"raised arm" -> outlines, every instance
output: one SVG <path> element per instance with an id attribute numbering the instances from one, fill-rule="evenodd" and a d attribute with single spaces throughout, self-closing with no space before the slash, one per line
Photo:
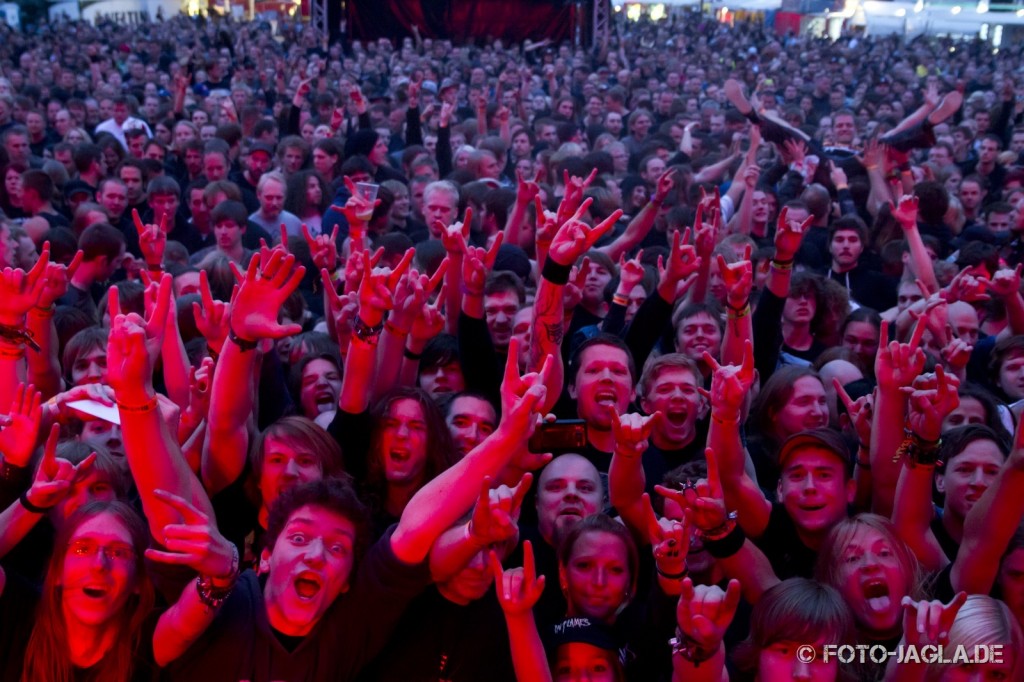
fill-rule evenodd
<path id="1" fill-rule="evenodd" d="M 551 682 L 552 676 L 533 613 L 533 609 L 545 587 L 545 575 L 537 576 L 532 544 L 528 540 L 523 544 L 524 562 L 523 568 L 504 570 L 493 551 L 490 555 L 491 568 L 494 574 L 497 597 L 505 615 L 512 658 L 517 680 L 535 682 Z"/>
<path id="2" fill-rule="evenodd" d="M 372 395 L 377 366 L 377 347 L 384 324 L 385 314 L 394 307 L 394 295 L 398 282 L 408 269 L 414 253 L 410 248 L 394 271 L 384 268 L 372 268 L 368 252 L 362 252 L 362 279 L 359 291 L 359 309 L 354 330 L 345 360 L 345 371 L 338 409 L 351 414 L 359 414 L 367 410 Z"/>
<path id="3" fill-rule="evenodd" d="M 148 319 L 144 320 L 135 314 L 122 315 L 118 309 L 116 289 L 112 288 L 109 296 L 111 325 L 108 347 L 108 380 L 115 393 L 119 414 L 126 458 L 140 496 L 152 535 L 159 543 L 164 541 L 164 527 L 178 521 L 178 516 L 156 500 L 154 490 L 170 488 L 212 514 L 206 495 L 184 459 L 176 438 L 158 411 L 158 397 L 152 385 L 152 373 L 163 342 L 162 335 L 171 297 L 171 275 L 165 274 L 161 280 L 156 306 Z"/>
<path id="4" fill-rule="evenodd" d="M 649 416 L 631 413 L 612 420 L 615 444 L 608 475 L 609 501 L 629 528 L 646 544 L 650 542 L 648 518 L 646 508 L 650 506 L 644 497 L 646 482 L 642 464 L 642 457 L 647 448 L 655 420 L 662 418 L 661 413 L 657 412 Z"/>
<path id="5" fill-rule="evenodd" d="M 442 280 L 449 265 L 448 260 L 443 260 L 432 278 L 421 274 L 411 268 L 406 275 L 400 279 L 395 290 L 395 306 L 386 322 L 378 354 L 378 373 L 374 385 L 373 398 L 377 400 L 397 385 L 401 385 L 402 372 L 407 344 L 413 343 L 410 333 L 429 297 Z M 414 354 L 421 353 L 425 342 L 421 342 L 411 349 Z M 407 385 L 415 385 L 415 375 L 413 381 Z"/>
<path id="6" fill-rule="evenodd" d="M 892 515 L 892 520 L 901 538 L 911 547 L 926 572 L 937 572 L 950 563 L 930 528 L 934 515 L 932 488 L 936 462 L 934 457 L 921 457 L 916 450 L 906 460 L 899 475 Z M 914 390 L 909 399 L 908 424 L 915 438 L 924 443 L 939 443 L 943 419 L 959 405 L 958 387 L 960 382 L 953 376 L 945 373 L 941 365 L 937 365 L 935 374 L 924 374 L 913 381 Z"/>
<path id="7" fill-rule="evenodd" d="M 494 486 L 489 476 L 482 482 L 480 492 L 470 520 L 456 525 L 442 534 L 434 544 L 430 553 L 430 569 L 433 580 L 439 584 L 453 577 L 462 570 L 481 552 L 518 538 L 518 521 L 523 499 L 531 484 L 533 475 L 527 472 L 514 487 L 503 485 Z"/>
<path id="8" fill-rule="evenodd" d="M 544 172 L 541 168 L 533 180 L 524 179 L 518 171 L 516 172 L 517 186 L 515 201 L 508 215 L 504 231 L 506 243 L 517 246 L 521 244 L 521 236 L 522 228 L 527 216 L 528 208 L 539 194 L 540 188 L 539 184 L 543 178 Z"/>
<path id="9" fill-rule="evenodd" d="M 4 332 L 0 344 L 0 409 L 10 404 L 14 396 L 15 388 L 26 378 L 25 349 L 27 345 L 30 349 L 36 342 L 26 332 L 26 314 L 41 300 L 46 284 L 44 276 L 49 265 L 49 246 L 44 244 L 41 256 L 33 268 L 27 273 L 20 269 L 4 268 L 0 275 L 0 328 Z"/>
<path id="10" fill-rule="evenodd" d="M 441 533 L 455 523 L 475 502 L 481 480 L 486 476 L 497 477 L 515 453 L 528 439 L 533 430 L 537 413 L 545 398 L 547 375 L 550 371 L 550 362 L 539 372 L 520 377 L 516 364 L 518 342 L 514 337 L 509 347 L 509 357 L 502 386 L 502 420 L 495 431 L 461 460 L 435 478 L 417 492 L 407 506 L 391 539 L 392 550 L 399 559 L 410 564 L 418 563 L 426 557 L 430 548 Z"/>
<path id="11" fill-rule="evenodd" d="M 753 330 L 750 300 L 753 283 L 753 265 L 751 261 L 751 246 L 745 248 L 744 259 L 728 265 L 722 255 L 717 255 L 719 269 L 726 291 L 727 319 L 726 333 L 722 342 L 721 355 L 723 363 L 738 365 L 743 363 L 747 343 L 753 344 Z"/>
<path id="12" fill-rule="evenodd" d="M 228 338 L 222 342 L 221 352 L 214 374 L 206 442 L 202 464 L 202 479 L 210 495 L 234 482 L 243 471 L 248 453 L 250 433 L 249 419 L 252 415 L 255 395 L 254 377 L 257 365 L 257 345 L 265 339 L 277 339 L 300 332 L 301 327 L 295 324 L 279 325 L 276 314 L 286 299 L 298 286 L 305 271 L 302 266 L 295 267 L 295 256 L 288 254 L 279 246 L 251 258 L 244 279 L 236 270 L 236 278 L 242 280 L 238 292 L 228 308 L 213 300 L 208 288 L 201 279 L 204 315 L 210 325 L 219 329 L 223 325 L 214 323 L 228 318 Z"/>
<path id="13" fill-rule="evenodd" d="M 924 331 L 923 321 L 918 321 L 909 344 L 901 344 L 895 341 L 889 344 L 881 343 L 876 357 L 875 370 L 878 386 L 871 440 L 871 467 L 873 492 L 872 510 L 887 517 L 892 515 L 895 492 L 899 476 L 901 463 L 898 458 L 894 463 L 894 456 L 903 440 L 906 409 L 906 399 L 902 389 L 910 386 L 923 368 L 925 360 L 924 353 L 919 347 Z M 888 339 L 888 323 L 883 321 L 880 339 Z"/>
<path id="14" fill-rule="evenodd" d="M 674 177 L 677 171 L 673 168 L 668 168 L 658 179 L 654 196 L 629 223 L 623 233 L 612 242 L 597 249 L 607 255 L 614 261 L 624 254 L 631 252 L 649 233 L 669 193 L 674 188 Z"/>
<path id="15" fill-rule="evenodd" d="M 767 527 L 772 506 L 748 471 L 746 453 L 739 432 L 745 402 L 755 379 L 752 346 L 748 341 L 742 365 L 719 365 L 706 351 L 704 359 L 713 372 L 710 394 L 711 410 L 711 423 L 709 428 L 706 454 L 709 470 L 709 481 L 720 478 L 725 504 L 731 509 L 737 511 L 744 531 L 752 537 L 760 537 Z"/>
<path id="16" fill-rule="evenodd" d="M 723 640 L 726 632 L 733 619 L 741 597 L 740 582 L 734 579 L 730 581 L 724 593 L 719 586 L 696 585 L 687 577 L 682 584 L 682 591 L 677 608 L 677 637 L 673 645 L 673 682 L 719 682 L 730 679 L 725 667 L 726 654 Z"/>
<path id="17" fill-rule="evenodd" d="M 237 548 L 219 533 L 212 515 L 201 510 L 181 497 L 157 490 L 154 496 L 181 521 L 165 527 L 164 549 L 146 549 L 146 557 L 154 562 L 191 568 L 199 574 L 195 588 L 186 587 L 172 606 L 160 616 L 153 637 L 154 659 L 159 666 L 165 666 L 183 654 L 202 634 L 212 622 L 235 585 L 239 572 L 239 557 Z"/>
<path id="18" fill-rule="evenodd" d="M 939 284 L 935 275 L 933 263 L 925 248 L 917 223 L 918 207 L 918 198 L 913 195 L 905 195 L 900 200 L 898 205 L 893 211 L 893 216 L 903 229 L 904 236 L 910 249 L 911 259 L 910 264 L 913 275 L 927 286 L 929 294 L 937 292 L 940 288 Z"/>
<path id="19" fill-rule="evenodd" d="M 53 425 L 30 487 L 21 496 L 0 514 L 0 558 L 6 556 L 32 529 L 45 513 L 61 502 L 67 495 L 74 484 L 88 476 L 97 455 L 93 453 L 76 465 L 55 456 L 60 430 L 59 426 Z"/>
<path id="20" fill-rule="evenodd" d="M 682 507 L 689 510 L 692 521 L 703 541 L 705 550 L 716 559 L 728 577 L 738 579 L 742 585 L 744 598 L 753 605 L 764 592 L 779 581 L 767 557 L 749 540 L 733 514 L 728 514 L 722 485 L 718 480 L 718 469 L 714 451 L 709 448 L 704 452 L 708 462 L 708 477 L 681 491 L 656 486 L 657 493 L 674 500 Z"/>
<path id="21" fill-rule="evenodd" d="M 556 358 L 550 380 L 545 408 L 551 409 L 562 391 L 563 373 L 561 358 L 561 346 L 565 329 L 563 290 L 568 280 L 573 265 L 605 234 L 612 228 L 622 213 L 620 209 L 592 228 L 580 219 L 589 208 L 593 199 L 585 199 L 574 214 L 560 226 L 553 239 L 545 263 L 534 306 L 533 331 L 531 335 L 531 369 L 537 370 L 548 356 Z"/>
<path id="22" fill-rule="evenodd" d="M 60 359 L 57 357 L 59 344 L 56 329 L 53 321 L 55 301 L 65 294 L 71 278 L 83 260 L 83 253 L 79 250 L 68 266 L 53 262 L 48 264 L 44 276 L 45 286 L 36 305 L 27 312 L 26 325 L 39 347 L 38 351 L 29 347 L 27 351 L 27 378 L 42 394 L 46 400 L 60 393 L 64 385 L 61 375 Z"/>

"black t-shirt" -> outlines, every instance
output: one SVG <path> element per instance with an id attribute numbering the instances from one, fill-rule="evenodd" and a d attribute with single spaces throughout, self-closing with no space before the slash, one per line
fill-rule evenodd
<path id="1" fill-rule="evenodd" d="M 933 519 L 930 525 L 931 530 L 943 552 L 949 560 L 951 562 L 955 561 L 959 550 L 960 543 L 956 542 L 949 534 L 942 522 L 941 515 L 936 515 Z"/>
<path id="2" fill-rule="evenodd" d="M 352 588 L 337 598 L 313 629 L 294 650 L 289 651 L 274 633 L 268 621 L 261 580 L 250 570 L 242 574 L 234 590 L 211 625 L 183 655 L 166 668 L 167 678 L 172 681 L 235 682 L 246 679 L 255 682 L 339 682 L 355 680 L 362 669 L 383 648 L 410 601 L 429 584 L 429 571 L 425 563 L 410 566 L 401 562 L 392 552 L 389 534 L 373 546 L 357 569 Z"/>
<path id="3" fill-rule="evenodd" d="M 694 439 L 683 448 L 671 450 L 663 450 L 659 448 L 652 442 L 642 457 L 646 491 L 653 496 L 655 493 L 654 486 L 662 483 L 665 474 L 674 469 L 695 460 L 702 460 L 707 439 L 708 422 L 705 420 L 696 422 Z"/>
<path id="4" fill-rule="evenodd" d="M 504 616 L 493 589 L 489 589 L 482 598 L 467 605 L 456 604 L 443 597 L 435 587 L 430 587 L 410 604 L 384 650 L 360 677 L 360 682 L 436 682 L 440 679 L 455 682 L 475 682 L 479 680 L 498 682 L 516 682 Z"/>
<path id="5" fill-rule="evenodd" d="M 817 558 L 817 552 L 807 547 L 799 538 L 795 524 L 781 503 L 773 503 L 767 528 L 762 536 L 754 541 L 756 545 L 768 558 L 777 577 L 781 580 L 797 577 L 812 578 Z"/>

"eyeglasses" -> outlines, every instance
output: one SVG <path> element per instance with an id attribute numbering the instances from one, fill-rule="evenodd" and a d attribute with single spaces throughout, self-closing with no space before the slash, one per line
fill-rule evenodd
<path id="1" fill-rule="evenodd" d="M 78 558 L 94 558 L 100 550 L 110 562 L 126 563 L 133 562 L 135 558 L 135 552 L 132 546 L 122 543 L 113 543 L 109 545 L 102 545 L 92 540 L 83 539 L 70 542 L 68 555 Z"/>

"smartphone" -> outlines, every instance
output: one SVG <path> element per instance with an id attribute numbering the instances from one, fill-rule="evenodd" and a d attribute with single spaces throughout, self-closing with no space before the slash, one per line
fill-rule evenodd
<path id="1" fill-rule="evenodd" d="M 578 451 L 585 447 L 587 442 L 586 426 L 584 420 L 559 420 L 559 421 L 544 423 L 537 427 L 528 442 L 528 448 L 530 452 L 535 453 Z"/>

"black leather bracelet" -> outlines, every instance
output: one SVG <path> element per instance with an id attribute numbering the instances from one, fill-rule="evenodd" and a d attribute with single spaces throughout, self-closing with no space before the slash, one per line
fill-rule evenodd
<path id="1" fill-rule="evenodd" d="M 542 272 L 542 277 L 552 283 L 558 285 L 565 285 L 568 283 L 572 268 L 568 265 L 563 265 L 554 261 L 549 255 L 545 260 Z"/>
<path id="2" fill-rule="evenodd" d="M 19 498 L 21 505 L 28 511 L 35 514 L 44 514 L 49 511 L 50 507 L 40 507 L 30 502 L 27 496 L 28 492 L 26 489 Z"/>
<path id="3" fill-rule="evenodd" d="M 403 351 L 404 357 L 410 360 L 414 361 L 418 361 L 422 359 L 422 353 L 414 353 L 406 347 Z"/>
<path id="4" fill-rule="evenodd" d="M 740 526 L 737 524 L 729 534 L 717 540 L 707 539 L 704 542 L 704 547 L 713 558 L 720 559 L 725 559 L 731 557 L 740 551 L 746 539 L 745 534 Z"/>
<path id="5" fill-rule="evenodd" d="M 254 350 L 258 347 L 258 341 L 250 341 L 242 339 L 235 334 L 233 328 L 229 328 L 229 333 L 228 338 L 243 352 Z"/>

